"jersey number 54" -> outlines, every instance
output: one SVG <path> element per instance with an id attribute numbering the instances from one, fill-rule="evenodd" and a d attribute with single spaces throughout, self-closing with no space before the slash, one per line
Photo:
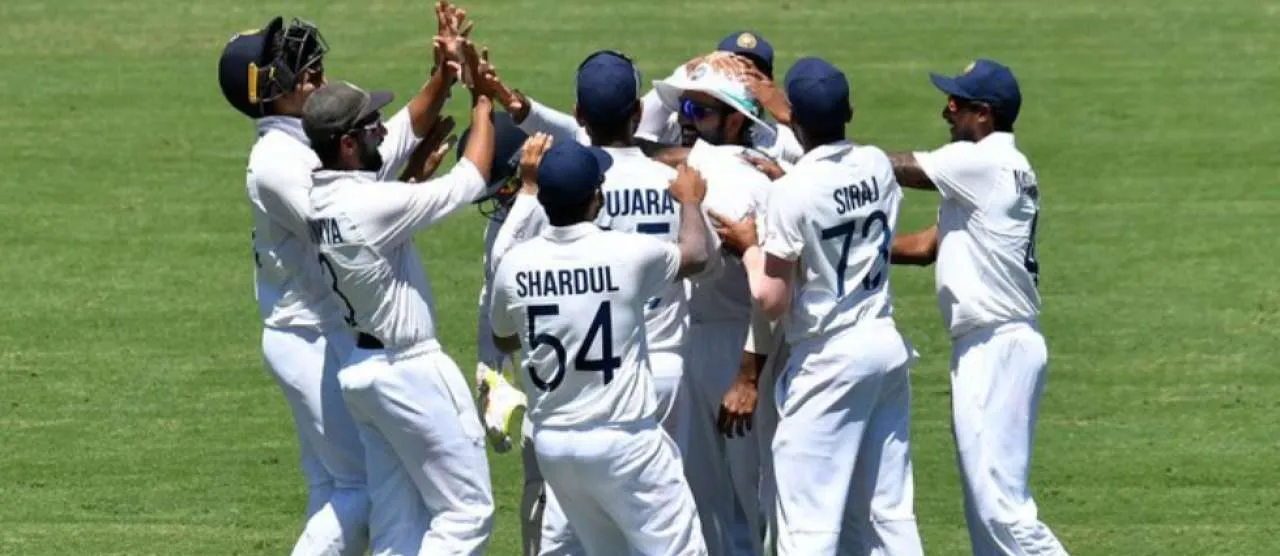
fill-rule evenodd
<path id="1" fill-rule="evenodd" d="M 613 355 L 612 320 L 610 301 L 604 301 L 600 305 L 582 343 L 575 356 L 574 363 L 576 371 L 594 371 L 603 373 L 603 381 L 606 385 L 612 381 L 615 370 L 621 367 L 621 358 Z M 546 344 L 556 355 L 556 366 L 546 378 L 539 376 L 538 370 L 531 365 L 526 366 L 532 383 L 540 390 L 549 392 L 557 388 L 565 377 L 567 361 L 566 349 L 560 339 L 550 334 L 537 332 L 537 318 L 560 315 L 559 306 L 555 304 L 541 304 L 527 306 L 527 315 L 529 346 L 530 351 Z M 600 343 L 600 359 L 589 359 L 588 352 L 598 339 Z"/>

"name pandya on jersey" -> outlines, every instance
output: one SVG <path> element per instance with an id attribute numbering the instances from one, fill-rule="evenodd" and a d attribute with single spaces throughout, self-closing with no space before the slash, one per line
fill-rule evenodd
<path id="1" fill-rule="evenodd" d="M 518 271 L 515 277 L 518 297 L 542 297 L 614 292 L 620 291 L 612 278 L 611 267 L 599 266 L 585 269 L 571 269 Z"/>

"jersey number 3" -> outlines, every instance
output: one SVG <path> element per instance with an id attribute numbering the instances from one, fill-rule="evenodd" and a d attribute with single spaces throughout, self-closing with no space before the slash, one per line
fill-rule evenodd
<path id="1" fill-rule="evenodd" d="M 603 373 L 603 384 L 612 382 L 615 370 L 621 367 L 621 358 L 613 355 L 612 323 L 610 301 L 604 301 L 600 305 L 574 360 L 574 366 L 577 371 L 597 371 Z M 545 379 L 540 376 L 532 365 L 526 367 L 533 384 L 540 390 L 549 392 L 557 388 L 563 380 L 566 372 L 567 358 L 566 350 L 559 338 L 546 333 L 538 333 L 537 328 L 537 318 L 542 317 L 559 315 L 559 306 L 554 304 L 527 306 L 528 334 L 531 350 L 543 345 L 549 346 L 554 352 L 556 357 L 556 366 L 552 373 Z M 588 352 L 598 339 L 600 343 L 600 359 L 588 359 Z"/>

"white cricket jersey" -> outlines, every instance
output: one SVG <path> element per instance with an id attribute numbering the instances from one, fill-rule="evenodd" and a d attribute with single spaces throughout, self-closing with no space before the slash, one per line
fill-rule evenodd
<path id="1" fill-rule="evenodd" d="M 309 220 L 312 241 L 319 246 L 322 264 L 339 299 L 344 318 L 356 330 L 376 337 L 390 350 L 437 342 L 433 297 L 430 285 L 413 240 L 415 232 L 470 204 L 486 192 L 486 182 L 473 164 L 465 159 L 458 162 L 448 174 L 424 183 L 378 182 L 372 172 L 322 170 L 315 173 L 311 194 L 312 214 Z"/>
<path id="2" fill-rule="evenodd" d="M 591 222 L 565 227 L 551 227 L 503 257 L 495 277 L 491 322 L 495 334 L 501 337 L 520 336 L 523 344 L 524 383 L 529 402 L 528 417 L 535 426 L 562 427 L 601 426 L 630 423 L 657 417 L 657 402 L 648 361 L 644 319 L 645 305 L 676 280 L 681 258 L 677 246 L 645 235 L 601 230 Z"/>
<path id="3" fill-rule="evenodd" d="M 996 132 L 977 142 L 957 141 L 930 152 L 916 152 L 914 157 L 942 195 L 938 219 L 939 244 L 936 265 L 936 284 L 940 309 L 952 337 L 958 337 L 973 329 L 1037 317 L 1040 307 L 1038 289 L 1038 263 L 1035 252 L 1039 197 L 1036 177 L 1027 159 L 1016 147 L 1013 133 Z"/>
<path id="4" fill-rule="evenodd" d="M 767 207 L 767 232 L 761 248 L 770 256 L 798 262 L 801 275 L 793 286 L 786 337 L 790 342 L 831 334 L 860 323 L 892 316 L 889 257 L 903 194 L 887 155 L 879 148 L 843 141 L 814 148 L 787 174 L 777 182 Z"/>
<path id="5" fill-rule="evenodd" d="M 312 186 L 312 171 L 321 165 L 310 147 L 300 119 L 286 116 L 268 116 L 255 121 L 259 137 L 250 154 L 246 179 L 246 190 L 252 209 L 255 270 L 255 297 L 265 326 L 276 328 L 305 328 L 319 331 L 343 326 L 339 306 L 321 271 L 316 250 L 309 240 L 307 218 L 310 213 L 309 192 Z M 383 177 L 399 170 L 420 140 L 414 134 L 407 110 L 402 110 L 384 124 L 388 133 L 379 149 L 384 159 Z"/>
<path id="6" fill-rule="evenodd" d="M 699 171 L 707 183 L 707 193 L 703 203 L 703 208 L 736 220 L 744 218 L 749 214 L 760 214 L 767 200 L 772 183 L 766 176 L 740 157 L 745 149 L 735 146 L 715 146 L 699 140 L 691 150 L 687 160 L 689 166 Z M 749 284 L 744 266 L 739 258 L 724 253 L 718 249 L 712 256 L 717 258 L 718 271 L 693 281 L 690 298 L 690 317 L 693 322 L 731 321 L 746 323 L 750 321 L 752 304 Z"/>
<path id="7" fill-rule="evenodd" d="M 665 106 L 654 89 L 650 89 L 642 98 L 642 115 L 635 136 L 640 139 L 670 145 L 681 145 L 682 136 L 678 113 Z M 763 118 L 768 125 L 765 129 L 758 125 L 753 125 L 751 132 L 752 147 L 777 161 L 788 166 L 797 162 L 804 154 L 803 149 L 790 127 L 778 124 L 766 113 Z M 674 70 L 668 80 L 681 80 L 687 72 L 682 64 Z"/>
<path id="8" fill-rule="evenodd" d="M 671 196 L 668 189 L 677 172 L 673 168 L 648 158 L 638 147 L 622 148 L 604 147 L 613 161 L 605 176 L 605 180 L 601 187 L 605 202 L 596 221 L 603 228 L 624 232 L 649 234 L 656 238 L 672 244 L 677 244 L 680 225 L 680 205 Z M 671 281 L 663 292 L 651 300 L 646 307 L 645 316 L 649 349 L 653 351 L 680 350 L 688 324 L 688 296 L 683 281 Z"/>

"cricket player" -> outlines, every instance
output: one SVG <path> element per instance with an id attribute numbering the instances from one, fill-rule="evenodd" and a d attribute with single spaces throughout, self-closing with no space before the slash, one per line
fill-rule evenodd
<path id="1" fill-rule="evenodd" d="M 932 151 L 899 154 L 892 157 L 897 178 L 905 186 L 938 191 L 942 196 L 936 226 L 894 240 L 894 262 L 924 265 L 936 262 L 937 301 L 953 344 L 951 367 L 953 427 L 964 490 L 966 516 L 974 555 L 1066 555 L 1066 550 L 1048 527 L 1040 521 L 1028 486 L 1033 434 L 1047 371 L 1047 349 L 1037 323 L 1040 307 L 1036 237 L 1039 208 L 1038 180 L 1029 162 L 1016 145 L 1013 130 L 1022 100 L 1018 83 L 1010 68 L 991 59 L 978 59 L 956 77 L 931 74 L 932 83 L 948 97 L 941 117 L 948 123 L 952 142 Z"/>
<path id="2" fill-rule="evenodd" d="M 605 50 L 591 54 L 580 64 L 576 78 L 576 114 L 572 118 L 554 113 L 531 117 L 531 110 L 520 125 L 528 132 L 546 131 L 560 142 L 584 141 L 602 148 L 613 160 L 602 186 L 605 204 L 596 222 L 602 227 L 619 231 L 650 234 L 674 244 L 680 225 L 678 204 L 669 195 L 668 186 L 675 177 L 675 169 L 647 158 L 634 142 L 633 130 L 640 117 L 640 74 L 632 61 L 622 53 Z M 672 438 L 680 436 L 681 381 L 684 370 L 684 343 L 688 322 L 687 294 L 684 281 L 670 284 L 663 294 L 654 298 L 645 311 L 649 359 L 658 398 L 660 422 Z M 556 526 L 559 513 L 553 493 L 548 495 L 544 512 L 543 554 L 572 554 L 571 530 Z M 545 225 L 545 214 L 533 201 L 532 194 L 518 197 L 507 225 L 514 229 L 538 230 Z"/>
<path id="3" fill-rule="evenodd" d="M 303 126 L 323 168 L 314 173 L 311 197 L 310 233 L 347 323 L 356 330 L 356 346 L 338 374 L 343 395 L 356 421 L 365 450 L 371 506 L 370 525 L 372 554 L 483 554 L 493 525 L 493 502 L 483 432 L 465 380 L 454 362 L 444 353 L 437 338 L 433 295 L 412 235 L 485 194 L 493 156 L 492 106 L 483 95 L 475 94 L 470 139 L 463 159 L 446 175 L 425 183 L 377 182 L 374 177 L 383 164 L 376 147 L 385 134 L 378 111 L 392 99 L 391 93 L 369 93 L 348 83 L 334 83 L 313 92 L 304 107 Z M 450 83 L 462 70 L 450 62 L 437 71 Z"/>
<path id="4" fill-rule="evenodd" d="M 845 75 L 823 59 L 802 58 L 787 72 L 786 87 L 796 132 L 807 153 L 776 185 L 767 208 L 764 243 L 757 247 L 754 236 L 731 244 L 743 249 L 754 301 L 773 319 L 787 314 L 785 336 L 792 349 L 776 389 L 779 419 L 773 447 L 777 502 L 777 555 L 922 554 L 913 508 L 909 440 L 909 368 L 913 352 L 897 329 L 892 314 L 889 257 L 902 193 L 886 153 L 875 147 L 855 144 L 845 139 L 845 125 L 852 119 L 849 86 Z M 755 226 L 742 227 L 751 236 Z"/>
<path id="5" fill-rule="evenodd" d="M 476 382 L 481 413 L 490 441 L 499 453 L 507 452 L 513 445 L 510 436 L 511 423 L 520 423 L 523 417 L 521 411 L 526 405 L 524 395 L 506 380 L 503 373 L 514 372 L 514 362 L 509 355 L 500 351 L 493 343 L 488 318 L 488 304 L 495 264 L 494 249 L 502 227 L 519 187 L 517 172 L 521 154 L 521 147 L 529 136 L 517 126 L 507 113 L 494 113 L 495 153 L 489 188 L 495 192 L 475 202 L 487 220 L 484 237 L 483 275 L 477 322 L 477 355 Z M 462 144 L 466 143 L 470 130 L 464 130 Z M 458 149 L 458 158 L 462 157 L 463 149 Z"/>
<path id="6" fill-rule="evenodd" d="M 746 82 L 754 97 L 771 113 L 786 114 L 785 98 L 780 95 L 768 95 L 776 90 L 772 85 L 774 54 L 773 46 L 756 32 L 741 31 L 730 34 L 720 41 L 715 53 L 697 58 L 676 68 L 666 81 L 683 82 L 701 64 L 721 65 L 726 55 L 747 60 L 753 73 L 760 77 Z M 669 152 L 672 146 L 691 148 L 700 136 L 682 115 L 679 109 L 663 99 L 655 86 L 643 98 L 643 116 L 636 133 L 639 143 L 650 154 L 665 160 L 681 160 L 680 156 Z M 791 129 L 772 118 L 766 118 L 751 130 L 751 146 L 773 159 L 792 164 L 804 154 Z M 781 103 L 765 103 L 766 95 Z"/>
<path id="7" fill-rule="evenodd" d="M 686 364 L 689 390 L 689 423 L 685 467 L 703 522 L 704 531 L 711 554 L 753 554 L 762 552 L 762 511 L 760 507 L 760 451 L 753 431 L 728 439 L 719 433 L 716 426 L 722 399 L 737 376 L 752 314 L 752 305 L 746 272 L 739 258 L 724 256 L 715 276 L 693 282 L 690 299 L 690 326 Z M 743 157 L 748 154 L 763 155 L 751 148 L 757 135 L 770 129 L 762 118 L 763 110 L 743 81 L 729 69 L 708 62 L 698 65 L 687 77 L 655 81 L 653 86 L 663 103 L 680 111 L 682 125 L 697 137 L 686 158 L 689 165 L 702 173 L 708 182 L 707 208 L 735 219 L 762 212 L 773 183 Z"/>
<path id="8" fill-rule="evenodd" d="M 705 545 L 696 525 L 696 508 L 680 468 L 674 443 L 659 425 L 659 413 L 649 361 L 645 319 L 646 307 L 678 280 L 702 269 L 709 257 L 707 227 L 700 207 L 706 185 L 688 168 L 671 184 L 671 195 L 680 202 L 681 218 L 677 244 L 639 234 L 602 230 L 593 223 L 604 203 L 601 187 L 612 160 L 605 151 L 571 142 L 556 142 L 541 160 L 537 171 L 538 199 L 551 225 L 538 236 L 525 242 L 504 257 L 496 274 L 491 321 L 498 345 L 512 351 L 523 347 L 524 381 L 539 468 L 589 555 L 622 555 L 707 554 Z"/>
<path id="9" fill-rule="evenodd" d="M 308 144 L 300 117 L 305 100 L 326 81 L 323 60 L 328 47 L 315 25 L 294 19 L 287 25 L 278 16 L 261 29 L 236 34 L 225 47 L 219 60 L 219 83 L 225 99 L 239 112 L 255 121 L 258 138 L 249 156 L 246 185 L 254 226 L 255 295 L 263 322 L 262 348 L 267 368 L 284 392 L 296 424 L 302 470 L 308 486 L 307 523 L 293 550 L 294 555 L 363 554 L 368 543 L 368 508 L 363 451 L 355 425 L 339 393 L 337 371 L 352 346 L 351 336 L 317 260 L 316 249 L 310 244 L 306 218 L 310 211 L 307 193 L 311 187 L 311 170 L 320 164 Z M 404 163 L 439 112 L 431 113 L 434 91 L 428 86 L 387 123 L 387 136 L 379 150 L 386 163 L 384 177 Z"/>

